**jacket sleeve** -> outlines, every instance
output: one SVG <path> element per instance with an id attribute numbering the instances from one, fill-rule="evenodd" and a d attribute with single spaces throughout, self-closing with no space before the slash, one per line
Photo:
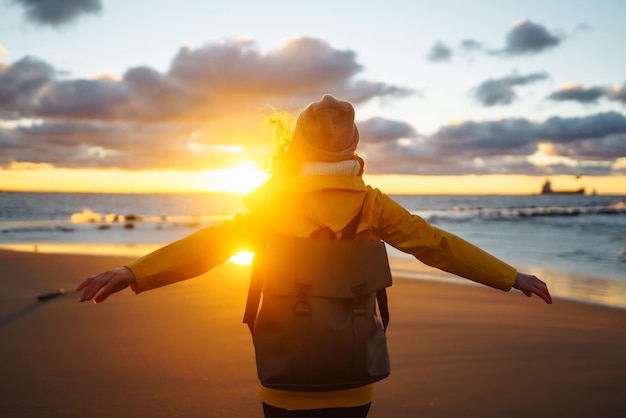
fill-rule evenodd
<path id="1" fill-rule="evenodd" d="M 248 250 L 253 251 L 255 246 L 255 238 L 258 239 L 258 225 L 249 214 L 240 214 L 221 225 L 204 228 L 182 239 L 169 244 L 125 265 L 134 273 L 137 283 L 133 290 L 137 293 L 167 285 L 198 276 L 227 260 L 231 256 L 242 250 Z"/>
<path id="2" fill-rule="evenodd" d="M 424 263 L 442 270 L 488 286 L 506 291 L 510 290 L 516 279 L 516 269 L 478 247 L 451 233 L 432 226 L 419 216 L 413 215 L 385 194 L 379 192 L 375 197 L 374 210 L 379 212 L 373 215 L 374 228 L 384 241 L 401 251 L 411 254 Z"/>

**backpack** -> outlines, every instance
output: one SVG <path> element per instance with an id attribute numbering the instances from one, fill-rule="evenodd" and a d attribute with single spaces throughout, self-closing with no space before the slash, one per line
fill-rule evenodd
<path id="1" fill-rule="evenodd" d="M 392 283 L 385 245 L 382 241 L 354 241 L 363 208 L 359 212 L 346 227 L 340 239 L 298 238 L 275 235 L 271 237 L 267 246 L 255 255 L 244 321 L 249 327 L 253 338 L 258 376 L 263 387 L 295 391 L 328 391 L 355 388 L 384 379 L 391 372 L 385 333 L 389 320 L 386 290 Z M 376 313 L 376 302 L 379 306 L 380 319 Z M 259 310 L 261 294 L 263 299 Z"/>

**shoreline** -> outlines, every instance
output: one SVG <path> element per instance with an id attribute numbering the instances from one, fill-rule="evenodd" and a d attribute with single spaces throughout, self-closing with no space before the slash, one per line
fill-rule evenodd
<path id="1" fill-rule="evenodd" d="M 596 306 L 603 306 L 626 310 L 626 280 L 598 277 L 529 266 L 516 266 L 520 270 L 534 275 L 547 282 L 553 297 L 564 300 Z M 12 251 L 29 253 L 101 256 L 105 257 L 109 256 L 124 257 L 131 259 L 140 257 L 166 244 L 89 243 L 29 242 L 27 243 L 0 243 L 0 251 Z M 409 256 L 403 254 L 398 255 L 391 251 L 388 253 L 391 269 L 394 276 L 412 280 L 429 281 L 455 284 L 460 285 L 480 285 L 428 266 Z"/>
<path id="2" fill-rule="evenodd" d="M 210 417 L 260 417 L 253 348 L 247 327 L 242 324 L 250 267 L 227 263 L 200 277 L 137 295 L 125 290 L 101 304 L 78 303 L 78 294 L 70 292 L 49 301 L 38 302 L 35 295 L 61 287 L 71 289 L 85 276 L 123 264 L 131 257 L 39 254 L 0 250 L 0 353 L 1 415 L 16 418 L 36 416 L 67 417 L 205 416 Z M 626 411 L 626 378 L 626 311 L 556 299 L 551 306 L 515 291 L 507 293 L 485 287 L 407 279 L 394 275 L 394 284 L 389 290 L 391 320 L 388 335 L 393 374 L 378 384 L 370 418 L 449 417 L 554 417 L 623 416 Z"/>

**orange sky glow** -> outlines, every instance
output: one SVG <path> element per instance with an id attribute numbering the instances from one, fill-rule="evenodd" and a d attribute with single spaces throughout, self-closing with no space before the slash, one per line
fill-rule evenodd
<path id="1" fill-rule="evenodd" d="M 187 193 L 210 192 L 247 193 L 262 184 L 267 176 L 260 170 L 248 163 L 242 163 L 231 168 L 216 170 L 206 170 L 199 172 L 186 172 L 171 170 L 153 170 L 141 171 L 88 169 L 76 170 L 52 168 L 22 170 L 0 170 L 0 191 L 86 192 L 155 193 Z M 546 177 L 519 175 L 474 175 L 452 176 L 386 175 L 365 175 L 365 182 L 390 194 L 538 194 Z M 560 176 L 550 176 L 554 189 L 574 189 L 585 187 L 586 193 L 611 194 L 626 194 L 626 188 L 623 177 L 619 176 L 590 177 Z"/>

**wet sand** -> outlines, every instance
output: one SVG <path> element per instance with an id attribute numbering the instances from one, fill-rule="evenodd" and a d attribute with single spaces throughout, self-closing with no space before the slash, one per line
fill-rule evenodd
<path id="1" fill-rule="evenodd" d="M 37 294 L 63 287 L 70 290 L 85 276 L 123 264 L 129 258 L 24 253 L 0 250 L 0 417 L 260 417 L 253 349 L 247 327 L 241 323 L 247 290 L 249 268 L 228 263 L 199 278 L 137 295 L 127 290 L 98 305 L 78 302 L 78 294 L 72 292 L 44 302 L 36 300 Z M 507 293 L 482 287 L 395 278 L 394 286 L 389 290 L 391 321 L 388 333 L 393 375 L 378 385 L 370 417 L 626 417 L 626 311 L 559 300 L 550 305 L 515 291 Z"/>

